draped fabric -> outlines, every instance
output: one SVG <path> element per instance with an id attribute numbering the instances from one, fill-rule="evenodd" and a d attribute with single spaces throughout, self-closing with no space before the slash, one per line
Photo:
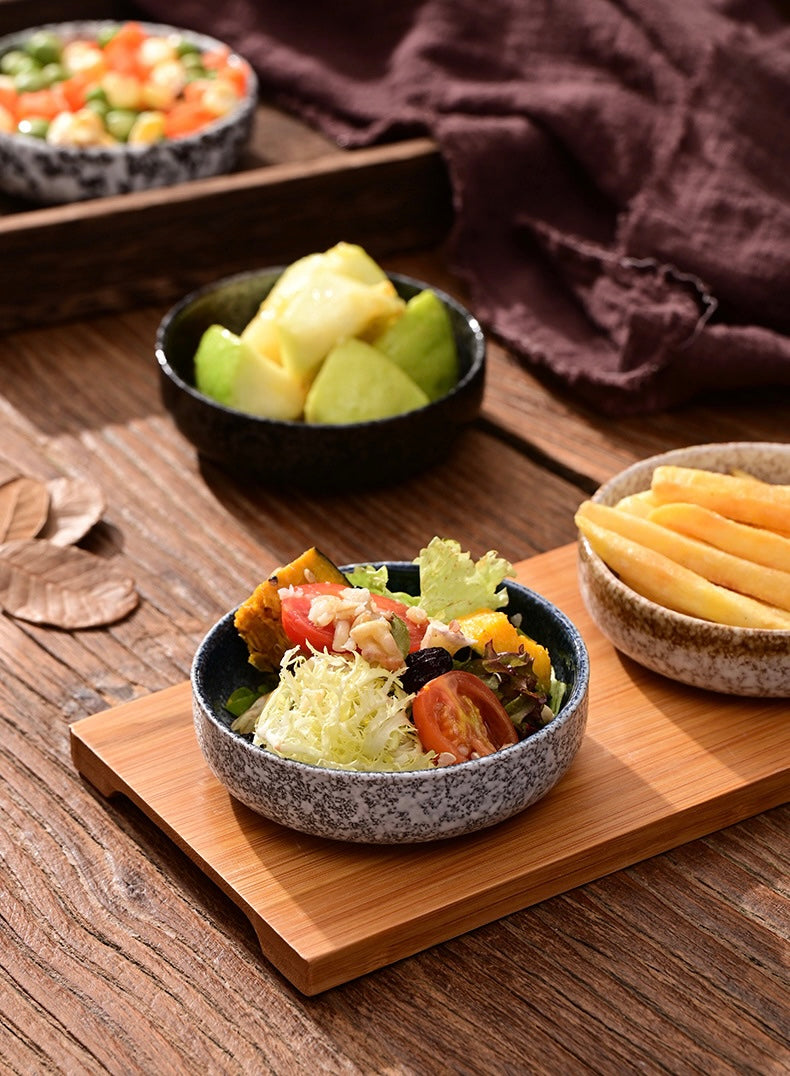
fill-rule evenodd
<path id="1" fill-rule="evenodd" d="M 216 8 L 196 0 L 150 0 L 137 6 L 156 19 L 201 30 L 227 41 L 254 64 L 267 96 L 332 137 L 341 146 L 358 147 L 427 133 L 436 140 L 449 169 L 456 215 L 448 249 L 454 268 L 466 281 L 477 316 L 518 358 L 559 388 L 607 415 L 661 410 L 713 390 L 790 384 L 790 31 L 771 3 L 661 0 L 406 0 L 393 4 L 229 0 Z"/>

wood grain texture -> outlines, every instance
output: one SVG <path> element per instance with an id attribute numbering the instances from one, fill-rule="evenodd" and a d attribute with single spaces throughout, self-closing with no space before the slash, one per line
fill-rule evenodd
<path id="1" fill-rule="evenodd" d="M 573 511 L 590 488 L 642 454 L 646 437 L 660 450 L 677 440 L 706 441 L 729 429 L 748 439 L 786 438 L 787 402 L 777 395 L 719 401 L 642 423 L 596 421 L 537 384 L 515 362 L 494 352 L 483 421 L 470 430 L 446 464 L 418 478 L 357 497 L 308 498 L 250 486 L 199 462 L 162 411 L 151 348 L 164 304 L 0 336 L 0 464 L 47 479 L 65 475 L 96 480 L 108 496 L 105 517 L 81 545 L 125 567 L 141 589 L 142 603 L 133 616 L 107 629 L 65 633 L 0 618 L 0 851 L 4 893 L 0 911 L 0 1068 L 11 1073 L 398 1073 L 643 1073 L 780 1074 L 790 1066 L 788 1011 L 790 932 L 790 806 L 778 807 L 625 869 L 534 905 L 313 998 L 305 998 L 265 961 L 248 918 L 141 810 L 121 797 L 108 802 L 77 773 L 68 752 L 70 723 L 185 681 L 201 633 L 268 569 L 315 541 L 340 561 L 407 558 L 436 532 L 452 535 L 477 554 L 497 547 L 514 562 L 574 540 Z M 443 285 L 448 280 L 442 257 L 397 258 L 397 268 Z M 504 414 L 508 384 L 519 400 Z"/>
<path id="2" fill-rule="evenodd" d="M 343 152 L 272 109 L 261 106 L 257 112 L 254 140 L 236 172 L 156 190 L 143 191 L 63 206 L 37 207 L 6 199 L 0 206 L 0 257 L 16 271 L 5 275 L 0 296 L 0 327 L 3 331 L 105 311 L 122 310 L 141 303 L 174 300 L 201 285 L 236 272 L 284 264 L 310 251 L 324 249 L 350 233 L 376 257 L 441 241 L 448 229 L 452 214 L 447 172 L 434 143 L 427 139 Z"/>

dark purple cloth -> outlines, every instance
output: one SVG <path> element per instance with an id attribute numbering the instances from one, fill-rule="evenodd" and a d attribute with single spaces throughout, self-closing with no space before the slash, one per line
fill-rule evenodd
<path id="1" fill-rule="evenodd" d="M 467 282 L 479 318 L 520 358 L 589 405 L 608 415 L 656 411 L 715 390 L 790 383 L 790 32 L 768 0 L 734 3 L 710 0 L 415 0 L 384 4 L 230 0 L 216 7 L 197 0 L 148 0 L 137 6 L 158 19 L 211 33 L 233 45 L 255 65 L 267 95 L 349 148 L 426 133 L 436 140 L 448 165 L 456 213 L 450 248 L 453 266 Z"/>

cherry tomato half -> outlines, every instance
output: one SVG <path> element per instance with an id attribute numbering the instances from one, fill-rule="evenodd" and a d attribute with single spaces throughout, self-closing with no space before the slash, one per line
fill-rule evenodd
<path id="1" fill-rule="evenodd" d="M 474 674 L 461 670 L 454 670 L 443 674 L 428 682 L 416 695 L 413 702 L 413 720 L 424 749 L 453 755 L 456 762 L 468 761 L 471 757 L 489 755 L 503 747 L 518 742 L 518 737 L 514 725 L 502 704 L 492 690 Z"/>
<path id="2" fill-rule="evenodd" d="M 304 650 L 308 650 L 308 643 L 317 650 L 331 650 L 334 637 L 334 623 L 324 626 L 315 625 L 309 618 L 311 603 L 316 596 L 324 594 L 338 595 L 347 588 L 344 584 L 328 583 L 299 584 L 293 594 L 284 595 L 281 604 L 281 615 L 283 630 L 290 641 Z M 408 607 L 399 601 L 380 595 L 371 595 L 375 606 L 384 613 L 391 613 L 399 617 L 407 625 L 410 642 L 410 652 L 418 649 L 425 631 L 425 625 L 416 624 L 407 618 Z"/>

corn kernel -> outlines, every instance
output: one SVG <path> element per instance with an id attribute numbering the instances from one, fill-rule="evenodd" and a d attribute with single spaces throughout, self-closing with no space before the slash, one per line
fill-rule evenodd
<path id="1" fill-rule="evenodd" d="M 61 63 L 69 74 L 84 74 L 99 76 L 106 68 L 103 52 L 98 46 L 89 42 L 77 40 L 66 44 L 63 49 Z"/>
<path id="2" fill-rule="evenodd" d="M 149 144 L 159 141 L 164 138 L 165 128 L 163 113 L 158 111 L 148 111 L 140 114 L 132 126 L 127 140 L 128 144 Z"/>
<path id="3" fill-rule="evenodd" d="M 139 58 L 145 66 L 152 67 L 164 61 L 173 60 L 176 56 L 176 51 L 174 46 L 168 39 L 160 37 L 148 37 L 141 43 L 139 51 Z"/>
<path id="4" fill-rule="evenodd" d="M 234 86 L 228 81 L 219 78 L 211 81 L 202 97 L 202 105 L 215 116 L 223 116 L 232 110 L 238 103 L 238 96 Z"/>
<path id="5" fill-rule="evenodd" d="M 101 85 L 107 98 L 107 102 L 110 108 L 121 109 L 136 109 L 140 106 L 142 97 L 140 80 L 134 76 L 121 74 L 117 72 L 110 71 L 105 74 L 101 80 Z"/>
<path id="6" fill-rule="evenodd" d="M 57 145 L 81 147 L 104 145 L 108 144 L 106 133 L 98 116 L 91 109 L 82 109 L 74 113 L 62 112 L 55 116 L 49 126 L 46 138 L 47 142 Z"/>
<path id="7" fill-rule="evenodd" d="M 151 70 L 149 76 L 149 81 L 152 85 L 166 89 L 175 97 L 182 92 L 187 80 L 186 72 L 182 64 L 176 60 L 167 60 L 155 65 Z"/>
<path id="8" fill-rule="evenodd" d="M 158 85 L 147 80 L 141 87 L 141 103 L 144 108 L 163 111 L 168 110 L 173 104 L 177 96 L 169 87 Z"/>

